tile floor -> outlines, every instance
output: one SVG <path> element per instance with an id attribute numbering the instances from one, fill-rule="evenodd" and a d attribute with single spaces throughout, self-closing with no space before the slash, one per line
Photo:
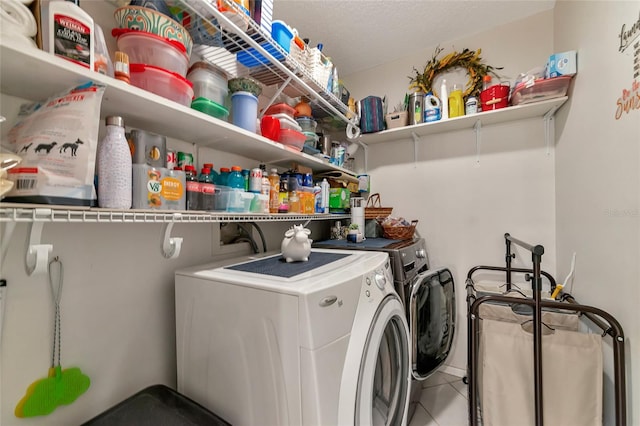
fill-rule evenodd
<path id="1" fill-rule="evenodd" d="M 462 378 L 440 372 L 436 373 L 423 382 L 423 388 L 420 403 L 417 407 L 409 426 L 468 426 L 468 403 L 467 386 L 462 382 Z"/>

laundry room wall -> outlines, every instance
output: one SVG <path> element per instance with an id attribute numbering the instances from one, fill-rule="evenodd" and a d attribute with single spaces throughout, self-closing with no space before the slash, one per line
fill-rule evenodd
<path id="1" fill-rule="evenodd" d="M 28 224 L 18 223 L 10 238 L 6 257 L 0 265 L 0 277 L 7 280 L 4 316 L 0 315 L 0 426 L 62 426 L 80 424 L 149 385 L 164 384 L 176 388 L 175 316 L 174 311 L 174 271 L 180 268 L 250 253 L 252 248 L 246 243 L 220 246 L 220 224 L 177 223 L 170 234 L 184 238 L 181 253 L 177 259 L 165 259 L 160 251 L 163 224 L 143 223 L 44 223 L 41 243 L 54 245 L 51 256 L 58 256 L 64 266 L 61 306 L 61 363 L 63 368 L 78 367 L 91 379 L 90 389 L 71 405 L 58 407 L 51 415 L 24 419 L 15 418 L 14 409 L 32 383 L 45 377 L 50 366 L 53 340 L 53 306 L 47 274 L 28 276 L 24 270 L 28 236 Z M 217 167 L 236 164 L 245 167 L 256 167 L 255 161 L 207 148 L 199 149 L 186 141 L 168 140 L 171 148 L 195 153 L 197 164 L 212 162 Z M 0 135 L 5 136 L 15 121 L 19 107 L 25 100 L 0 94 L 0 114 L 8 119 L 0 125 Z M 268 250 L 279 250 L 284 232 L 292 223 L 280 222 L 259 225 L 264 232 Z M 319 238 L 323 231 L 321 223 L 311 223 L 312 238 Z M 0 236 L 4 239 L 8 233 L 7 223 L 1 223 Z M 260 251 L 264 249 L 256 231 L 253 236 Z M 101 123 L 100 137 L 105 133 Z"/>
<path id="2" fill-rule="evenodd" d="M 558 113 L 556 128 L 556 206 L 558 275 L 563 278 L 568 274 L 572 255 L 576 252 L 576 274 L 572 292 L 580 302 L 599 307 L 614 315 L 623 326 L 626 336 L 628 425 L 640 425 L 640 322 L 637 315 L 640 298 L 640 81 L 638 66 L 640 59 L 640 4 L 636 1 L 594 2 L 558 1 L 554 16 L 554 46 L 556 51 L 578 50 L 578 74 L 574 80 L 573 92 L 568 105 Z M 612 409 L 612 364 L 609 338 L 605 338 L 605 392 L 606 396 L 605 424 L 614 424 Z M 635 26 L 636 30 L 628 38 L 633 41 L 625 47 L 620 36 L 623 30 L 630 31 Z M 619 111 L 620 101 L 631 108 Z"/>
<path id="3" fill-rule="evenodd" d="M 555 276 L 555 182 L 554 149 L 545 147 L 543 118 L 535 118 L 482 128 L 480 150 L 476 151 L 475 136 L 472 129 L 428 136 L 418 142 L 416 159 L 413 140 L 401 140 L 369 146 L 368 172 L 371 176 L 372 192 L 380 192 L 383 206 L 394 206 L 393 215 L 419 220 L 418 231 L 426 240 L 432 266 L 449 266 L 456 281 L 457 319 L 454 349 L 446 363 L 446 371 L 460 375 L 466 374 L 466 323 L 465 280 L 468 270 L 475 265 L 504 265 L 504 233 L 508 232 L 524 241 L 544 245 L 543 269 Z M 442 55 L 454 50 L 481 48 L 485 63 L 504 68 L 498 72 L 507 79 L 514 80 L 518 74 L 544 64 L 553 50 L 553 11 L 549 10 L 526 19 L 514 22 L 473 36 L 437 43 L 445 49 Z M 344 77 L 347 86 L 357 100 L 369 95 L 387 96 L 390 107 L 403 100 L 414 67 L 421 69 L 432 56 L 437 45 L 425 40 L 421 48 L 409 57 L 362 72 Z M 518 250 L 515 262 L 522 266 L 530 266 L 531 258 L 529 253 Z"/>

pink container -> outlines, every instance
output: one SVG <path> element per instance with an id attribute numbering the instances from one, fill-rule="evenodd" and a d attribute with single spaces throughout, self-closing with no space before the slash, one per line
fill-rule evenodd
<path id="1" fill-rule="evenodd" d="M 142 31 L 122 29 L 112 29 L 112 35 L 117 38 L 117 43 L 118 49 L 129 55 L 129 62 L 155 66 L 182 75 L 180 76 L 185 77 L 188 69 L 189 61 L 184 45 L 179 42 L 160 37 L 154 34 Z"/>
<path id="2" fill-rule="evenodd" d="M 306 136 L 300 132 L 294 130 L 286 129 L 280 129 L 280 135 L 279 142 L 297 151 L 301 151 L 306 140 Z"/>
<path id="3" fill-rule="evenodd" d="M 132 63 L 130 66 L 130 72 L 131 84 L 138 87 L 189 107 L 192 101 L 194 92 L 191 83 L 183 77 L 178 74 L 150 65 Z"/>

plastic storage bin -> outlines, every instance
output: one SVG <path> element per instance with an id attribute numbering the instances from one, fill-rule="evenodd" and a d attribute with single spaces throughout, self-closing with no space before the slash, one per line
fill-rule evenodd
<path id="1" fill-rule="evenodd" d="M 183 44 L 177 41 L 164 38 L 148 32 L 123 29 L 115 29 L 111 32 L 117 40 L 118 49 L 128 55 L 130 63 L 135 63 L 151 65 L 179 74 L 183 77 L 187 74 L 189 63 L 189 57 L 187 56 L 186 49 Z"/>
<path id="2" fill-rule="evenodd" d="M 221 69 L 204 61 L 200 61 L 193 64 L 188 70 L 187 79 L 193 83 L 194 98 L 204 98 L 214 102 L 219 105 L 223 106 L 226 104 L 226 100 L 228 93 L 228 79 L 226 73 Z"/>
<path id="3" fill-rule="evenodd" d="M 279 120 L 281 129 L 287 129 L 294 130 L 300 132 L 303 130 L 298 123 L 293 119 L 288 116 L 290 115 L 279 113 L 281 114 L 276 114 L 270 116 Z"/>
<path id="4" fill-rule="evenodd" d="M 260 44 L 260 46 L 278 61 L 282 61 L 286 56 L 276 46 L 278 46 L 288 54 L 290 50 L 290 46 L 293 34 L 289 28 L 281 21 L 276 20 L 272 22 L 272 37 L 276 44 L 276 45 L 275 45 L 269 41 Z M 250 68 L 270 63 L 270 61 L 253 48 L 237 52 L 237 61 Z"/>
<path id="5" fill-rule="evenodd" d="M 307 137 L 302 133 L 294 130 L 284 129 L 280 129 L 280 135 L 279 142 L 297 151 L 301 151 L 305 141 Z"/>
<path id="6" fill-rule="evenodd" d="M 130 74 L 131 84 L 138 87 L 179 103 L 185 106 L 189 107 L 193 97 L 192 83 L 187 80 L 178 74 L 167 71 L 161 68 L 143 64 L 130 64 Z"/>
<path id="7" fill-rule="evenodd" d="M 214 199 L 214 210 L 219 211 L 223 211 L 239 213 L 243 213 L 250 212 L 251 204 L 255 194 L 239 189 L 231 188 L 227 186 L 216 185 Z"/>
<path id="8" fill-rule="evenodd" d="M 301 128 L 302 132 L 313 132 L 315 133 L 317 125 L 317 122 L 312 118 L 310 117 L 306 117 L 300 116 L 295 119 Z"/>
<path id="9" fill-rule="evenodd" d="M 540 101 L 565 96 L 567 92 L 572 76 L 562 76 L 554 78 L 535 80 L 534 84 L 528 87 L 525 83 L 520 83 L 514 90 L 511 97 L 512 105 L 517 105 Z"/>

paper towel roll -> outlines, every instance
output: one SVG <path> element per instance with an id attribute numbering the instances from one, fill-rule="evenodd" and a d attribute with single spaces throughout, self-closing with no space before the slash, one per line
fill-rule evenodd
<path id="1" fill-rule="evenodd" d="M 354 223 L 358 225 L 358 229 L 360 233 L 364 236 L 365 228 L 364 207 L 351 207 L 351 223 Z"/>

